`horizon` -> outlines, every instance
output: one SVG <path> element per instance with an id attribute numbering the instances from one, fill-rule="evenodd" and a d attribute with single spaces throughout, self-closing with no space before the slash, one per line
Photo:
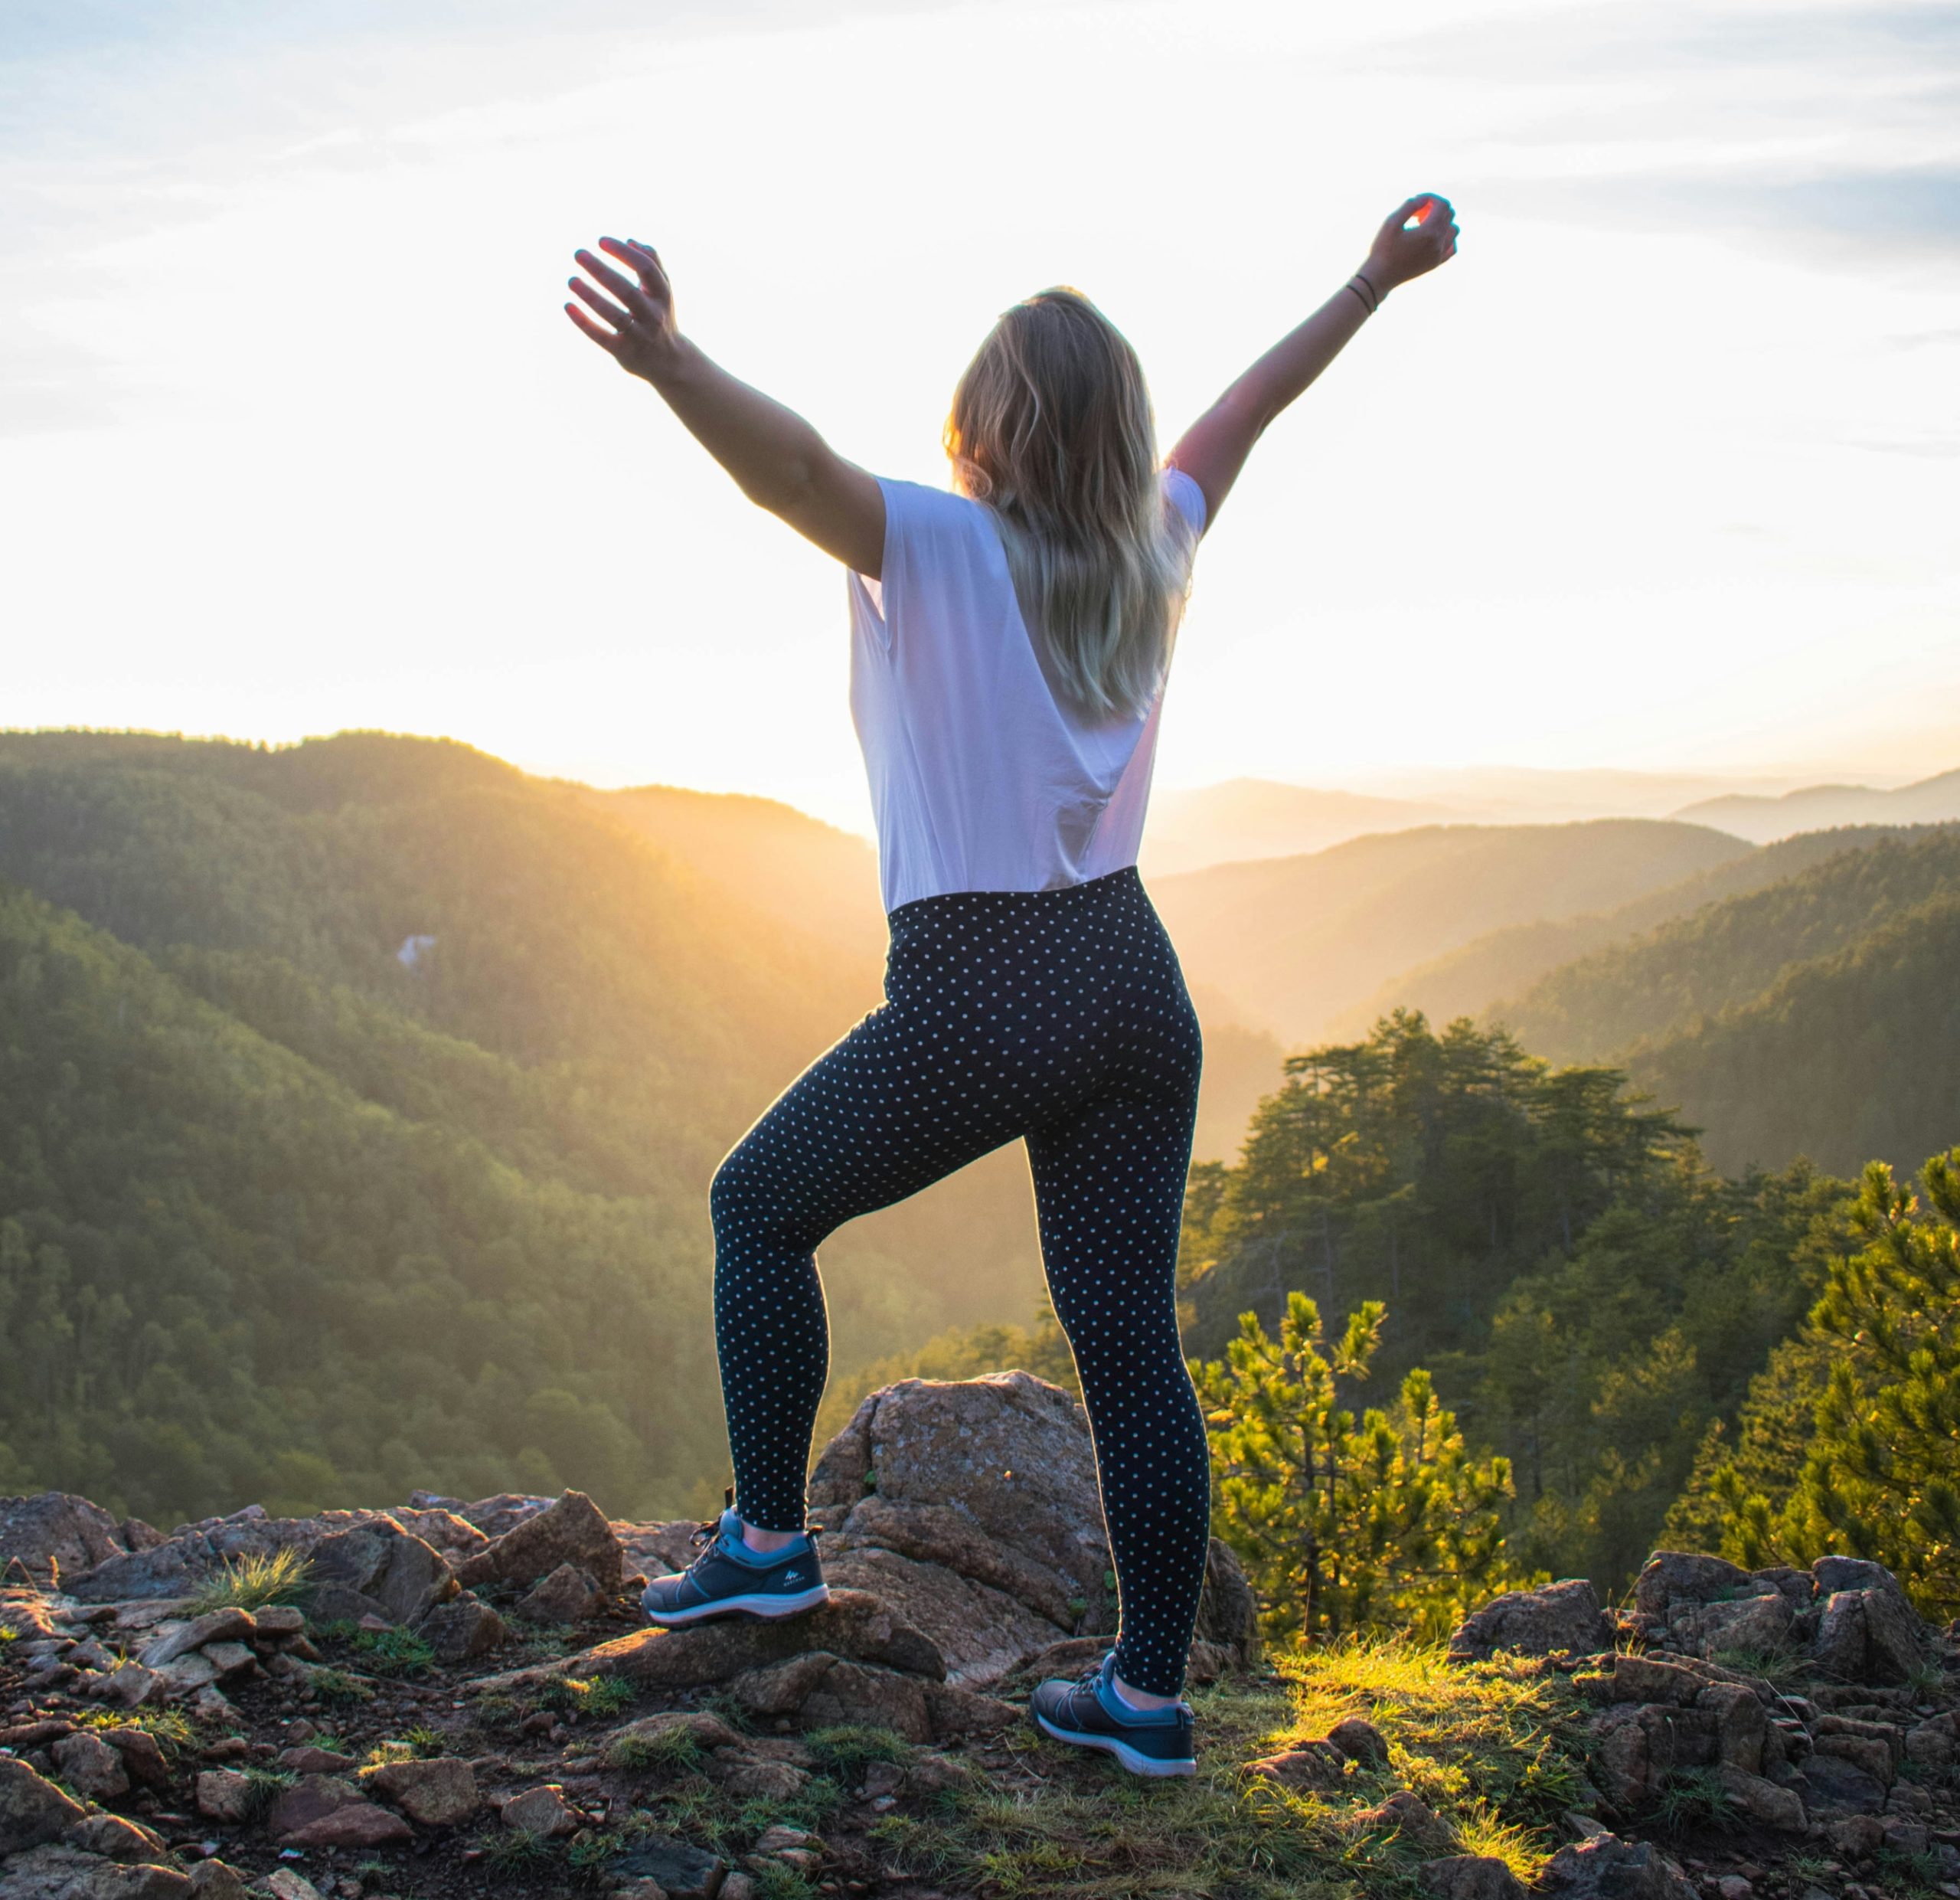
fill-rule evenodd
<path id="1" fill-rule="evenodd" d="M 582 345 L 557 310 L 573 249 L 608 229 L 661 243 L 691 334 L 878 472 L 942 483 L 936 427 L 957 371 L 1001 304 L 1044 281 L 1081 282 L 1138 342 L 1168 442 L 1250 358 L 1336 287 L 1389 208 L 1415 190 L 1449 195 L 1464 226 L 1462 255 L 1398 293 L 1260 450 L 1204 551 L 1166 711 L 1158 785 L 1170 793 L 1241 777 L 1356 790 L 1440 771 L 1619 770 L 1811 783 L 1916 780 L 1960 757 L 1960 559 L 1952 353 L 1960 345 L 1959 14 L 1949 5 L 1517 8 L 1429 0 L 1367 21 L 1306 20 L 1248 1 L 1193 20 L 1165 5 L 766 7 L 725 18 L 586 0 L 540 21 L 518 8 L 193 9 L 171 0 L 132 21 L 100 7 L 38 18 L 0 65 L 24 101 L 0 146 L 14 215 L 0 231 L 9 377 L 0 390 L 0 483 L 15 536 L 8 724 L 246 731 L 283 744 L 338 727 L 447 732 L 540 775 L 755 793 L 868 836 L 871 814 L 846 703 L 844 591 L 837 567 L 746 504 L 642 391 Z M 983 203 L 954 189 L 941 74 L 1004 103 Z M 1112 165 L 1135 100 L 1172 103 L 1140 172 Z"/>

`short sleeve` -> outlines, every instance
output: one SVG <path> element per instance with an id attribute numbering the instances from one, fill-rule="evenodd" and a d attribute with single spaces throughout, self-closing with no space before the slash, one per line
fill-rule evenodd
<path id="1" fill-rule="evenodd" d="M 1194 542 L 1204 531 L 1207 513 L 1204 492 L 1194 479 L 1180 469 L 1167 466 L 1161 473 L 1161 486 L 1165 499 L 1189 530 Z"/>

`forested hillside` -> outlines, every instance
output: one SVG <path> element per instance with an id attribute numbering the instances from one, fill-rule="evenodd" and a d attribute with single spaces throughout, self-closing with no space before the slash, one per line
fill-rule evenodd
<path id="1" fill-rule="evenodd" d="M 1334 1025 L 1334 1033 L 1344 1036 L 1364 1035 L 1375 1022 L 1397 1007 L 1421 1010 L 1433 1021 L 1449 1022 L 1462 1015 L 1483 1018 L 1504 999 L 1517 997 L 1543 977 L 1596 951 L 1619 946 L 1707 906 L 1790 878 L 1830 858 L 1887 839 L 1909 839 L 1926 835 L 1908 827 L 1870 826 L 1804 834 L 1736 857 L 1611 909 L 1558 920 L 1541 919 L 1492 931 L 1428 963 L 1397 973 Z M 1559 1046 L 1563 1060 L 1609 1052 L 1588 1045 L 1583 1050 Z"/>
<path id="2" fill-rule="evenodd" d="M 1757 842 L 1767 842 L 1821 829 L 1857 825 L 1912 825 L 1960 821 L 1960 770 L 1952 770 L 1888 791 L 1860 785 L 1818 785 L 1798 788 L 1779 796 L 1729 794 L 1690 804 L 1674 814 L 1682 821 L 1711 825 Z"/>
<path id="3" fill-rule="evenodd" d="M 1201 986 L 1245 1026 L 1268 1030 L 1289 1048 L 1315 1038 L 1390 976 L 1506 925 L 1599 912 L 1749 854 L 1750 846 L 1713 830 L 1658 821 L 1606 819 L 1566 825 L 1433 826 L 1362 838 L 1315 855 L 1228 865 L 1152 881 L 1151 889 L 1194 986 Z"/>
<path id="4" fill-rule="evenodd" d="M 262 1496 L 310 1506 L 388 1485 L 581 1484 L 618 1510 L 678 1507 L 719 1491 L 718 1398 L 707 1312 L 706 1183 L 716 1162 L 778 1089 L 878 998 L 881 957 L 851 953 L 740 899 L 577 788 L 538 783 L 462 746 L 358 734 L 279 751 L 131 735 L 0 735 L 0 888 L 6 903 L 7 1085 L 0 1092 L 0 1299 L 37 1314 L 36 1378 L 0 1382 L 0 1435 L 21 1481 L 64 1485 L 167 1520 Z M 1039 1282 L 1024 1162 L 1011 1151 L 835 1237 L 824 1263 L 841 1365 L 1028 1301 Z M 541 1317 L 511 1293 L 518 1286 L 546 1290 Z"/>

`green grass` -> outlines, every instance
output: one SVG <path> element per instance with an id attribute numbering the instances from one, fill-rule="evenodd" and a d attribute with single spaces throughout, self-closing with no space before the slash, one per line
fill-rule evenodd
<path id="1" fill-rule="evenodd" d="M 432 1647 L 423 1639 L 404 1629 L 392 1627 L 381 1631 L 358 1630 L 351 1638 L 351 1647 L 361 1656 L 364 1669 L 373 1675 L 395 1679 L 407 1679 L 425 1674 L 433 1666 L 435 1658 Z"/>
<path id="2" fill-rule="evenodd" d="M 631 1707 L 637 1697 L 637 1690 L 623 1679 L 602 1676 L 586 1679 L 557 1676 L 547 1679 L 539 1688 L 537 1699 L 540 1705 L 600 1718 L 616 1715 Z"/>
<path id="3" fill-rule="evenodd" d="M 619 1769 L 685 1774 L 696 1770 L 709 1752 L 699 1738 L 684 1725 L 677 1724 L 645 1734 L 622 1735 L 614 1739 L 605 1750 L 604 1760 L 608 1766 Z"/>
<path id="4" fill-rule="evenodd" d="M 284 1791 L 296 1784 L 298 1776 L 291 1773 L 253 1766 L 242 1770 L 250 1785 L 247 1797 L 249 1817 L 255 1819 L 263 1817 Z"/>
<path id="5" fill-rule="evenodd" d="M 1675 1833 L 1704 1827 L 1727 1832 L 1739 1825 L 1734 1802 L 1713 1771 L 1703 1769 L 1677 1769 L 1670 1774 L 1657 1803 L 1657 1816 L 1664 1827 Z"/>
<path id="6" fill-rule="evenodd" d="M 875 1761 L 903 1764 L 911 1760 L 916 1751 L 911 1745 L 887 1729 L 856 1725 L 841 1725 L 812 1732 L 802 1738 L 821 1769 L 854 1781 L 861 1777 L 863 1769 Z"/>
<path id="7" fill-rule="evenodd" d="M 248 1556 L 236 1562 L 226 1559 L 220 1575 L 204 1585 L 190 1600 L 188 1610 L 194 1617 L 227 1607 L 253 1611 L 273 1605 L 297 1603 L 310 1586 L 310 1566 L 303 1555 L 289 1546 L 264 1556 Z"/>
<path id="8" fill-rule="evenodd" d="M 146 1708 L 129 1712 L 97 1710 L 77 1712 L 75 1719 L 81 1726 L 98 1729 L 141 1729 L 152 1735 L 167 1756 L 172 1756 L 194 1745 L 198 1739 L 196 1729 L 188 1717 L 179 1710 Z"/>
<path id="9" fill-rule="evenodd" d="M 493 1835 L 484 1843 L 485 1863 L 501 1873 L 530 1872 L 557 1857 L 550 1836 L 518 1828 L 510 1828 Z"/>
<path id="10" fill-rule="evenodd" d="M 372 1686 L 354 1673 L 328 1666 L 314 1668 L 306 1681 L 315 1699 L 327 1703 L 345 1703 L 371 1701 L 374 1693 Z"/>

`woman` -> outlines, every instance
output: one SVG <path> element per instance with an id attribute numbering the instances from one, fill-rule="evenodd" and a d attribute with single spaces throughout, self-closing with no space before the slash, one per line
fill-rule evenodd
<path id="1" fill-rule="evenodd" d="M 722 1162 L 712 1186 L 717 1349 L 737 1485 L 733 1500 L 688 1571 L 649 1586 L 646 1612 L 664 1626 L 733 1614 L 792 1616 L 828 1595 L 804 1516 L 808 1445 L 828 1369 L 827 1318 L 813 1251 L 841 1223 L 900 1199 L 1013 1139 L 1027 1144 L 1047 1283 L 1080 1373 L 1121 1604 L 1119 1639 L 1098 1670 L 1037 1689 L 1031 1710 L 1043 1730 L 1150 1776 L 1194 1772 L 1191 1708 L 1179 1699 L 1207 1556 L 1209 1448 L 1178 1334 L 1174 1275 L 1200 1067 L 1200 1034 L 1177 959 L 1136 872 L 1163 688 L 1194 551 L 1264 428 L 1315 378 L 1392 289 L 1452 256 L 1457 231 L 1448 201 L 1429 194 L 1407 201 L 1381 225 L 1362 269 L 1228 388 L 1158 468 L 1149 397 L 1132 347 L 1088 300 L 1067 289 L 1044 292 L 1005 312 L 961 378 L 945 433 L 955 492 L 877 478 L 838 456 L 805 421 L 712 364 L 677 328 L 670 283 L 652 249 L 611 239 L 580 252 L 567 313 L 623 368 L 647 381 L 747 495 L 845 564 L 852 620 L 851 705 L 871 784 L 890 938 L 884 1003 L 792 1084 Z"/>

